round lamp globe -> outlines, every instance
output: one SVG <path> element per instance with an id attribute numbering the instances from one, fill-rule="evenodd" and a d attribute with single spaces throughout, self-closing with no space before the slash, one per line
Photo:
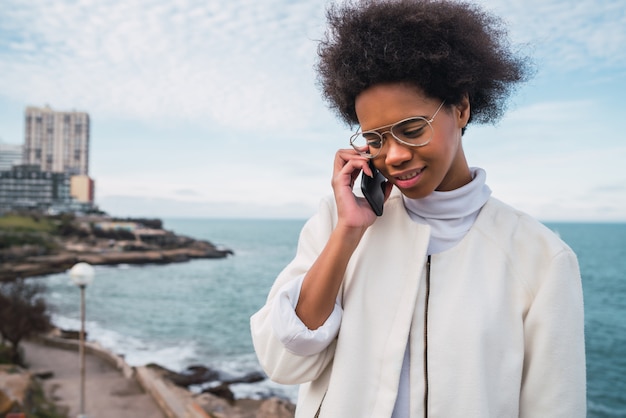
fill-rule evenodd
<path id="1" fill-rule="evenodd" d="M 69 271 L 70 277 L 73 283 L 78 286 L 85 286 L 91 283 L 95 275 L 95 271 L 93 267 L 89 264 L 84 262 L 79 262 L 72 267 Z"/>

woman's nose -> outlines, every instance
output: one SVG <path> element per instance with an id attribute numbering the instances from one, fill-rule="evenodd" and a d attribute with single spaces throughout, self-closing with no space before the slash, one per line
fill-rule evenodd
<path id="1" fill-rule="evenodd" d="M 411 149 L 395 140 L 395 139 L 391 134 L 387 133 L 385 136 L 384 147 L 383 151 L 385 154 L 385 164 L 393 166 L 398 166 L 412 158 L 412 153 Z"/>

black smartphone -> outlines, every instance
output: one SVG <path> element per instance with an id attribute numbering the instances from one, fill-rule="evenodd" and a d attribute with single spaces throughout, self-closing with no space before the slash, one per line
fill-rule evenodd
<path id="1" fill-rule="evenodd" d="M 383 212 L 384 196 L 385 191 L 386 179 L 375 167 L 371 159 L 368 164 L 374 175 L 372 178 L 363 172 L 361 178 L 361 189 L 364 196 L 377 216 L 381 216 Z"/>

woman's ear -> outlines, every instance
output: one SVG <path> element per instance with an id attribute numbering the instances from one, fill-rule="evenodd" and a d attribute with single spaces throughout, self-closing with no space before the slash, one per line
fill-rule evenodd
<path id="1" fill-rule="evenodd" d="M 457 117 L 458 127 L 464 129 L 467 125 L 470 119 L 470 106 L 468 94 L 466 93 L 461 100 L 455 107 L 456 110 L 455 115 Z"/>

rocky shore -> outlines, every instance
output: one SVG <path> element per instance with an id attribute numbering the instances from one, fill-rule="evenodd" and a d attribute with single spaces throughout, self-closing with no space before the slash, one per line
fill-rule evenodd
<path id="1" fill-rule="evenodd" d="M 58 220 L 37 220 L 36 224 L 47 223 L 38 230 L 32 228 L 0 227 L 0 258 L 0 281 L 64 272 L 80 261 L 95 265 L 140 264 L 158 263 L 162 264 L 186 261 L 199 258 L 222 258 L 235 254 L 231 249 L 218 247 L 210 242 L 179 235 L 163 229 L 160 220 L 117 220 L 99 217 L 84 217 Z"/>

